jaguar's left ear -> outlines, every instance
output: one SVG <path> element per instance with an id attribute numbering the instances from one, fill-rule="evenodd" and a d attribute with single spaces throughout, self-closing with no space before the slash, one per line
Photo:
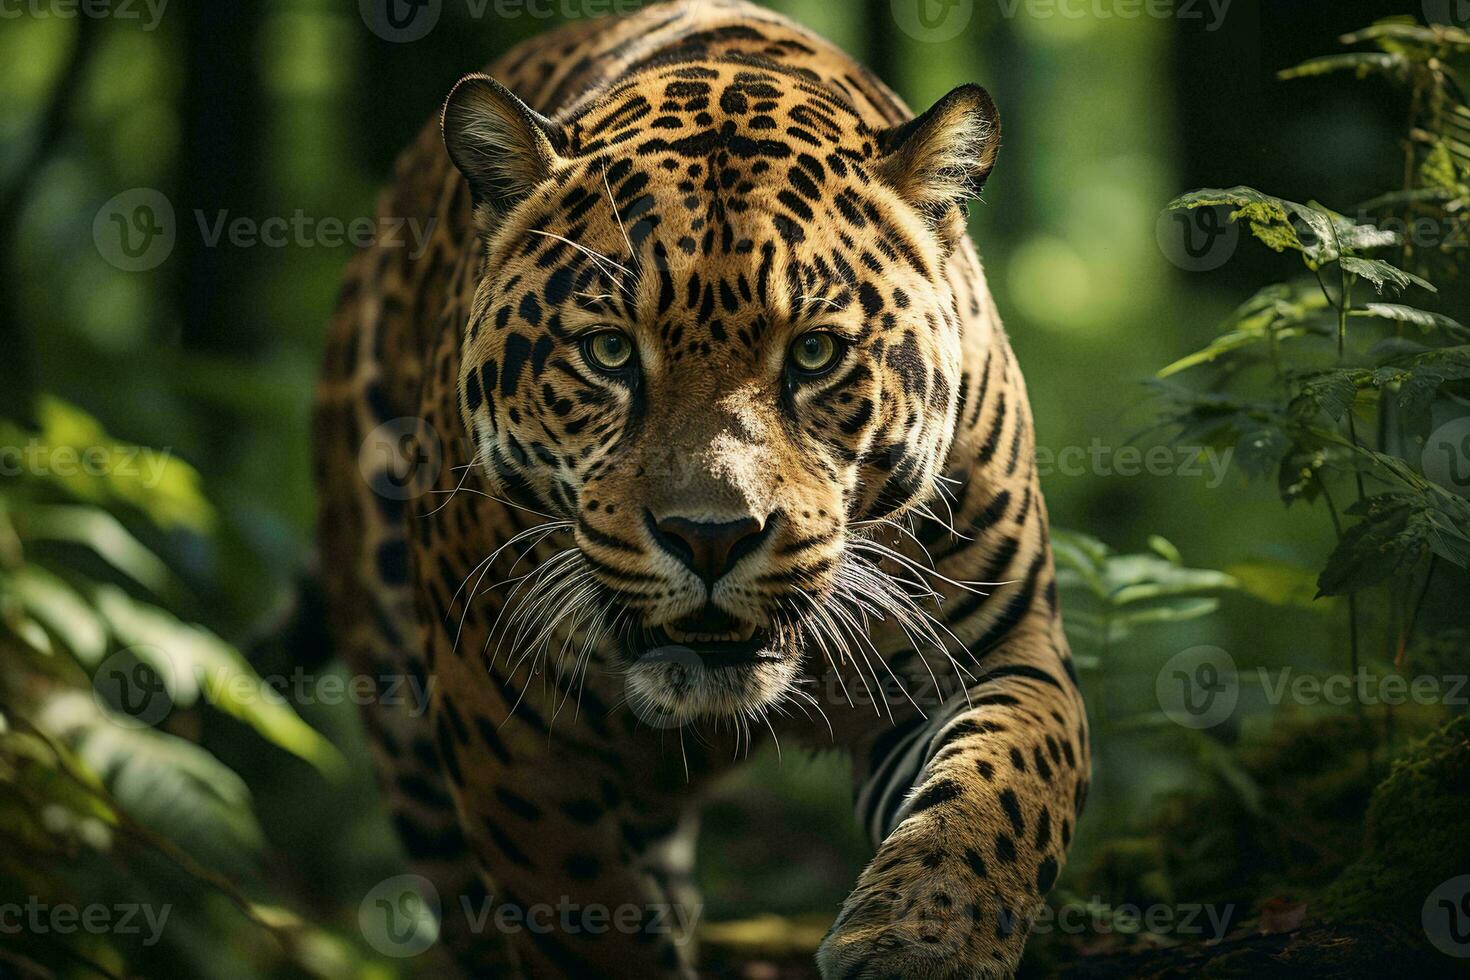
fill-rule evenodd
<path id="1" fill-rule="evenodd" d="M 450 92 L 443 110 L 441 124 L 446 148 L 453 162 L 467 180 L 477 209 L 484 207 L 501 216 L 509 212 L 543 182 L 549 179 L 565 147 L 566 137 L 560 126 L 538 113 L 489 76 L 477 73 L 463 77 Z"/>
<path id="2" fill-rule="evenodd" d="M 971 83 L 952 90 L 927 111 L 911 121 L 879 132 L 877 174 L 937 226 L 955 206 L 962 205 L 978 195 L 997 159 L 1001 130 L 998 110 L 985 88 Z"/>

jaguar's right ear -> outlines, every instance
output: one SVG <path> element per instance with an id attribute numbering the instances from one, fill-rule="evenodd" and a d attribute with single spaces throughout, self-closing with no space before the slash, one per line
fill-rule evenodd
<path id="1" fill-rule="evenodd" d="M 566 147 L 566 135 L 558 125 L 535 111 L 499 83 L 485 74 L 471 74 L 461 79 L 449 93 L 442 115 L 443 138 L 451 159 L 468 182 L 477 211 L 484 207 L 504 215 L 550 176 Z"/>

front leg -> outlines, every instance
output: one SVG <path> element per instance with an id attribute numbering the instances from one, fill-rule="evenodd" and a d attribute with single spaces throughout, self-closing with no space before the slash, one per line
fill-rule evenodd
<path id="1" fill-rule="evenodd" d="M 519 968 L 515 974 L 469 970 L 469 976 L 535 980 L 692 980 L 693 930 L 702 908 L 691 877 L 697 821 L 673 799 L 628 795 L 638 784 L 637 774 L 657 771 L 645 754 L 618 755 L 613 746 L 626 750 L 612 729 L 599 728 L 608 741 L 598 743 L 593 732 L 570 723 L 551 734 L 542 717 L 525 708 L 507 717 L 478 707 L 486 703 L 484 686 L 455 685 L 448 674 L 441 688 L 458 690 L 457 702 L 435 699 L 436 748 L 444 763 L 465 840 L 485 886 L 475 892 L 445 898 L 445 916 L 456 915 L 484 945 L 507 943 Z"/>
<path id="2" fill-rule="evenodd" d="M 889 977 L 917 978 L 1006 977 L 1016 970 L 1035 914 L 1061 868 L 1088 786 L 1088 747 L 1081 700 L 1064 662 L 1066 652 L 1053 631 L 1039 630 L 1012 638 L 982 661 L 985 671 L 965 696 L 952 697 L 934 716 L 879 739 L 876 755 L 868 761 L 858 809 L 881 843 L 819 949 L 818 963 L 825 980 Z"/>

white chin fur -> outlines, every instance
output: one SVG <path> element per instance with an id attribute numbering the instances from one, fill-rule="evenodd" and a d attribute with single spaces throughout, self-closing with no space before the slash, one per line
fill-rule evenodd
<path id="1" fill-rule="evenodd" d="M 681 659 L 634 664 L 626 671 L 625 688 L 628 706 L 641 721 L 654 727 L 669 728 L 702 720 L 731 719 L 747 714 L 764 712 L 783 700 L 792 688 L 799 669 L 799 658 L 788 656 L 778 661 L 764 660 L 749 666 L 704 668 L 692 653 L 687 663 Z"/>

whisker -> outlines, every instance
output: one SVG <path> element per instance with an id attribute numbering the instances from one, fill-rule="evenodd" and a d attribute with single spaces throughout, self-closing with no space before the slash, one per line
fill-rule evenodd
<path id="1" fill-rule="evenodd" d="M 855 554 L 851 563 L 844 566 L 843 573 L 854 578 L 863 594 L 891 614 L 928 672 L 942 701 L 943 693 L 923 651 L 923 646 L 932 646 L 945 656 L 955 673 L 956 680 L 968 696 L 967 674 L 972 680 L 976 676 L 961 665 L 949 651 L 949 639 L 961 650 L 965 649 L 963 642 L 940 620 L 919 606 L 912 597 L 896 587 L 891 579 Z M 948 638 L 940 636 L 938 630 L 942 630 Z"/>
<path id="2" fill-rule="evenodd" d="M 604 163 L 603 172 L 603 182 L 610 206 L 629 251 L 630 256 L 638 270 L 640 277 L 643 271 L 641 259 L 631 241 L 611 190 L 608 175 L 608 166 Z"/>
<path id="3" fill-rule="evenodd" d="M 812 694 L 799 688 L 793 687 L 787 694 L 798 707 L 804 702 L 812 707 L 822 719 L 829 731 L 829 737 L 835 739 L 835 731 L 830 720 L 821 706 L 819 701 Z M 802 714 L 806 714 L 804 707 Z"/>
<path id="4" fill-rule="evenodd" d="M 857 674 L 870 699 L 874 697 L 872 688 L 868 686 L 867 679 L 860 666 L 867 666 L 873 677 L 874 684 L 881 688 L 877 673 L 866 653 L 860 647 L 855 650 L 847 645 L 843 644 L 845 650 L 854 654 L 854 665 L 859 667 Z M 816 623 L 827 630 L 835 642 L 838 634 L 837 626 L 828 613 L 835 613 L 842 608 L 840 603 L 833 603 L 830 609 L 815 603 L 811 608 L 816 618 Z M 864 634 L 850 635 L 855 639 L 862 639 L 871 647 L 871 642 Z M 892 721 L 891 709 L 887 704 L 887 699 L 883 698 L 883 705 Z M 875 714 L 882 714 L 876 699 L 873 701 Z M 820 640 L 821 632 L 816 630 L 816 634 Z M 861 665 L 857 659 L 857 655 L 861 655 Z"/>
<path id="5" fill-rule="evenodd" d="M 795 297 L 798 302 L 807 303 L 815 303 L 825 304 L 831 308 L 840 311 L 847 307 L 830 298 L 808 295 L 803 295 Z"/>
<path id="6" fill-rule="evenodd" d="M 529 233 L 541 235 L 561 242 L 570 246 L 589 257 L 606 275 L 606 269 L 602 268 L 604 263 L 620 271 L 631 278 L 636 276 L 633 272 L 609 257 L 558 234 L 538 229 L 528 229 Z M 615 286 L 631 299 L 632 295 L 623 283 L 610 276 Z"/>
<path id="7" fill-rule="evenodd" d="M 874 551 L 921 575 L 931 576 L 943 583 L 976 595 L 987 596 L 991 593 L 981 591 L 979 587 L 992 587 L 1012 584 L 1012 582 L 985 582 L 956 580 L 947 576 L 931 567 L 926 567 L 898 551 L 869 538 L 855 536 L 849 542 L 850 546 L 858 549 Z"/>

